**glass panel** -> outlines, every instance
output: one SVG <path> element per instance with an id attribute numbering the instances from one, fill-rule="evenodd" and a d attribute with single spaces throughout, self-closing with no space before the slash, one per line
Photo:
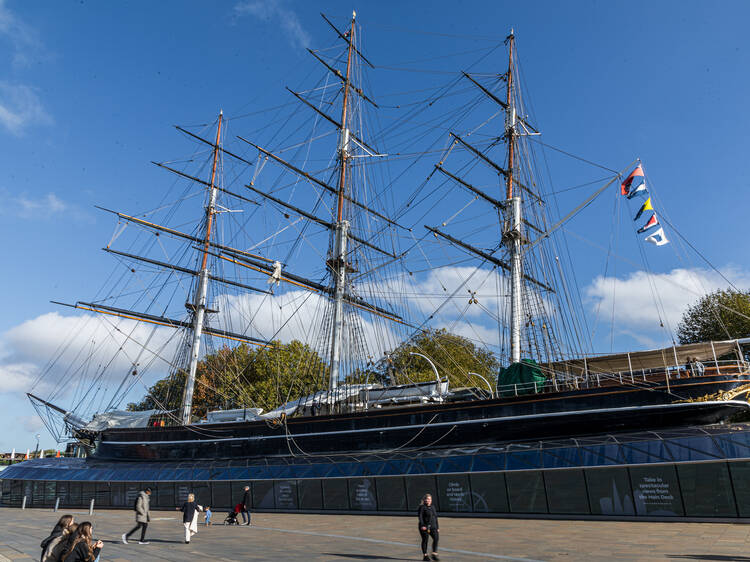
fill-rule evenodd
<path id="1" fill-rule="evenodd" d="M 13 480 L 11 486 L 11 501 L 13 505 L 21 505 L 23 494 L 24 486 L 23 481 L 19 480 Z"/>
<path id="2" fill-rule="evenodd" d="M 353 478 L 349 480 L 349 493 L 351 505 L 351 509 L 365 511 L 373 511 L 377 510 L 376 489 L 375 478 Z"/>
<path id="3" fill-rule="evenodd" d="M 89 506 L 92 499 L 95 499 L 95 483 L 89 482 L 83 482 L 82 484 L 81 503 L 85 506 Z"/>
<path id="4" fill-rule="evenodd" d="M 727 464 L 721 461 L 720 463 L 704 463 L 677 465 L 677 472 L 686 515 L 700 517 L 736 517 L 737 515 Z"/>
<path id="5" fill-rule="evenodd" d="M 724 455 L 728 458 L 740 458 L 747 457 L 750 452 L 750 443 L 747 442 L 747 436 L 742 433 L 750 433 L 749 432 L 738 433 L 726 435 L 719 435 L 715 436 L 717 442 L 723 451 Z"/>
<path id="6" fill-rule="evenodd" d="M 252 482 L 252 492 L 253 508 L 274 509 L 275 507 L 273 481 L 267 480 L 261 480 Z M 237 500 L 238 504 L 242 499 L 241 495 Z"/>
<path id="7" fill-rule="evenodd" d="M 30 499 L 32 505 L 39 506 L 43 505 L 44 497 L 44 481 L 34 481 L 32 484 L 32 496 Z"/>
<path id="8" fill-rule="evenodd" d="M 521 451 L 509 452 L 507 455 L 507 470 L 519 470 L 533 468 L 541 468 L 541 450 L 533 450 L 531 451 Z"/>
<path id="9" fill-rule="evenodd" d="M 322 485 L 320 480 L 299 480 L 298 482 L 299 504 L 301 509 L 309 509 L 318 510 L 323 509 L 322 492 Z"/>
<path id="10" fill-rule="evenodd" d="M 621 464 L 625 462 L 622 457 L 622 453 L 618 444 L 606 444 L 604 445 L 596 445 L 581 447 L 579 451 L 581 459 L 581 464 L 585 466 L 595 466 L 604 465 Z"/>
<path id="11" fill-rule="evenodd" d="M 405 477 L 408 511 L 416 511 L 420 504 L 424 495 L 428 493 L 433 496 L 433 504 L 438 511 L 442 510 L 437 493 L 437 487 L 434 476 L 424 475 L 419 476 L 415 475 Z"/>
<path id="12" fill-rule="evenodd" d="M 388 511 L 406 511 L 407 505 L 406 494 L 404 480 L 402 477 L 382 477 L 376 479 L 376 486 L 378 509 Z"/>
<path id="13" fill-rule="evenodd" d="M 63 508 L 69 506 L 69 500 L 68 495 L 69 483 L 61 481 L 57 482 L 56 491 L 56 497 L 60 499 L 60 507 Z"/>
<path id="14" fill-rule="evenodd" d="M 186 482 L 174 482 L 175 498 L 175 506 L 181 506 L 187 499 L 188 494 L 192 492 L 191 485 Z"/>
<path id="15" fill-rule="evenodd" d="M 175 495 L 175 484 L 172 482 L 159 482 L 154 491 L 152 491 L 152 496 L 156 494 L 156 505 L 162 508 L 178 507 Z"/>
<path id="16" fill-rule="evenodd" d="M 468 475 L 437 475 L 438 502 L 441 507 L 441 511 L 456 512 L 470 512 L 472 509 L 472 502 Z"/>
<path id="17" fill-rule="evenodd" d="M 509 511 L 508 501 L 505 482 L 505 477 L 503 473 L 472 473 L 470 477 L 472 496 L 473 512 L 498 513 L 505 513 Z"/>
<path id="18" fill-rule="evenodd" d="M 650 466 L 633 467 L 629 469 L 637 515 L 662 516 L 684 515 L 678 480 L 674 465 L 654 465 Z"/>
<path id="19" fill-rule="evenodd" d="M 506 473 L 507 486 L 509 499 L 510 511 L 517 513 L 547 513 L 547 506 L 542 471 L 519 471 Z"/>
<path id="20" fill-rule="evenodd" d="M 81 484 L 76 482 L 71 482 L 69 486 L 69 500 L 70 506 L 74 507 L 78 507 L 82 505 L 81 496 Z"/>
<path id="21" fill-rule="evenodd" d="M 43 501 L 44 505 L 49 506 L 54 506 L 56 497 L 56 482 L 53 481 L 49 481 L 45 483 L 43 494 Z"/>
<path id="22" fill-rule="evenodd" d="M 635 509 L 633 504 L 631 486 L 626 468 L 602 468 L 600 469 L 588 469 L 584 471 L 588 490 L 591 514 L 599 515 L 635 515 Z"/>
<path id="23" fill-rule="evenodd" d="M 294 480 L 283 480 L 274 482 L 275 504 L 276 509 L 288 509 L 292 510 L 298 508 L 297 487 L 297 482 Z"/>
<path id="24" fill-rule="evenodd" d="M 708 435 L 703 437 L 694 437 L 668 440 L 667 445 L 673 456 L 675 461 L 702 460 L 712 460 L 725 458 L 724 454 Z"/>
<path id="25" fill-rule="evenodd" d="M 98 482 L 95 486 L 95 505 L 102 507 L 109 507 L 111 502 L 110 497 L 110 484 L 107 482 Z"/>
<path id="26" fill-rule="evenodd" d="M 237 502 L 232 502 L 230 483 L 225 481 L 215 481 L 211 483 L 213 502 L 212 506 L 215 511 L 230 511 Z"/>
<path id="27" fill-rule="evenodd" d="M 191 491 L 195 496 L 197 504 L 204 507 L 211 505 L 211 491 L 208 482 L 193 482 L 191 487 Z"/>
<path id="28" fill-rule="evenodd" d="M 126 507 L 125 492 L 125 485 L 121 483 L 111 483 L 110 487 L 111 507 Z"/>
<path id="29" fill-rule="evenodd" d="M 741 517 L 750 517 L 750 462 L 746 461 L 737 461 L 728 463 L 740 518 Z"/>
<path id="30" fill-rule="evenodd" d="M 577 448 L 571 447 L 566 448 L 558 448 L 542 451 L 544 468 L 552 468 L 576 466 L 580 465 Z"/>
<path id="31" fill-rule="evenodd" d="M 337 510 L 348 510 L 349 506 L 347 481 L 344 479 L 327 479 L 323 481 L 323 499 L 324 509 Z"/>
<path id="32" fill-rule="evenodd" d="M 140 484 L 133 482 L 126 482 L 125 485 L 125 506 L 132 509 L 134 506 L 140 491 Z"/>
<path id="33" fill-rule="evenodd" d="M 549 509 L 549 513 L 570 514 L 589 514 L 589 505 L 583 471 L 579 469 L 570 469 L 568 470 L 552 470 L 544 472 L 544 478 Z"/>

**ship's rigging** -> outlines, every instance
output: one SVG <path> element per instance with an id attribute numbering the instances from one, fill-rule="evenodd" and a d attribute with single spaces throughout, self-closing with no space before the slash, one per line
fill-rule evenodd
<path id="1" fill-rule="evenodd" d="M 79 381 L 71 396 L 58 386 L 46 397 L 68 399 L 73 406 L 59 411 L 70 420 L 121 407 L 144 388 L 148 369 L 184 380 L 182 395 L 157 404 L 174 424 L 192 424 L 192 402 L 201 356 L 217 351 L 217 341 L 273 347 L 281 340 L 301 339 L 323 360 L 304 359 L 294 366 L 304 383 L 277 389 L 282 402 L 328 388 L 320 406 L 335 410 L 337 387 L 387 372 L 388 354 L 435 325 L 462 332 L 479 347 L 493 353 L 503 365 L 531 358 L 545 366 L 592 354 L 592 345 L 563 225 L 611 185 L 621 173 L 599 180 L 596 192 L 564 215 L 555 191 L 544 183 L 538 129 L 525 102 L 513 32 L 507 39 L 507 71 L 500 73 L 462 71 L 412 104 L 386 107 L 370 88 L 368 73 L 380 70 L 364 53 L 354 13 L 345 30 L 326 19 L 337 39 L 328 49 L 308 50 L 322 77 L 311 87 L 287 88 L 294 110 L 283 118 L 278 105 L 265 127 L 234 135 L 236 141 L 227 149 L 227 127 L 235 123 L 221 112 L 215 122 L 198 131 L 177 127 L 198 149 L 186 160 L 154 163 L 175 178 L 174 190 L 151 212 L 130 214 L 112 211 L 119 223 L 105 250 L 126 266 L 127 273 L 94 298 L 77 302 L 74 307 L 102 315 L 109 339 L 120 343 L 113 360 L 101 360 L 102 341 L 91 340 L 84 368 L 62 367 L 60 359 L 70 360 L 69 342 L 36 383 L 51 372 Z M 238 371 L 229 386 L 200 389 L 215 394 L 217 407 L 258 407 Z M 459 372 L 468 387 L 483 387 L 482 374 Z M 470 320 L 480 315 L 491 320 L 497 332 Z M 416 279 L 427 274 L 433 293 L 425 292 Z M 447 372 L 461 367 L 449 360 L 438 368 Z M 548 372 L 565 384 L 565 372 Z M 480 58 L 484 66 L 495 46 Z M 467 101 L 451 107 L 455 95 Z"/>

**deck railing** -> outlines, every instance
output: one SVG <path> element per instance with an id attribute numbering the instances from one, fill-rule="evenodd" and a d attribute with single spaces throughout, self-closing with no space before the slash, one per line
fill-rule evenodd
<path id="1" fill-rule="evenodd" d="M 590 373 L 573 377 L 565 373 L 554 373 L 554 376 L 543 382 L 534 382 L 502 385 L 498 385 L 496 393 L 498 397 L 520 396 L 529 394 L 548 393 L 579 389 L 594 388 L 606 386 L 635 385 L 663 382 L 668 383 L 673 380 L 711 375 L 750 373 L 750 363 L 738 360 L 718 360 L 704 363 L 696 362 L 689 364 L 674 365 L 656 369 L 627 370 L 623 372 L 601 373 Z"/>

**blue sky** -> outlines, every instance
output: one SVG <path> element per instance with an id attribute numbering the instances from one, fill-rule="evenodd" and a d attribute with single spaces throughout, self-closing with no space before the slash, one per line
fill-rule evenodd
<path id="1" fill-rule="evenodd" d="M 148 163 L 185 153 L 185 143 L 170 126 L 211 122 L 221 107 L 229 118 L 289 101 L 284 85 L 298 86 L 315 66 L 303 48 L 329 46 L 334 39 L 318 13 L 322 11 L 342 25 L 355 7 L 369 58 L 381 67 L 406 66 L 419 70 L 458 71 L 515 28 L 524 75 L 545 142 L 618 170 L 637 157 L 642 158 L 662 209 L 685 236 L 744 289 L 750 286 L 745 227 L 750 183 L 743 166 L 750 148 L 746 94 L 750 87 L 750 43 L 745 36 L 750 6 L 743 2 L 464 2 L 387 2 L 370 3 L 270 1 L 204 2 L 0 2 L 0 153 L 2 157 L 0 232 L 2 238 L 4 312 L 0 320 L 0 396 L 0 424 L 20 428 L 14 437 L 0 436 L 0 450 L 31 446 L 38 426 L 7 365 L 30 363 L 8 334 L 24 323 L 56 310 L 50 299 L 71 302 L 95 293 L 113 264 L 99 249 L 109 241 L 115 223 L 93 205 L 126 211 L 151 207 L 165 176 Z M 652 318 L 632 314 L 643 302 L 644 281 L 622 264 L 615 272 L 621 297 L 614 305 L 622 322 L 613 347 L 647 345 Z M 590 310 L 608 283 L 595 278 L 603 273 L 604 255 L 590 245 L 579 244 L 584 260 L 578 281 L 586 288 Z M 651 268 L 673 281 L 706 264 L 648 247 Z M 410 74 L 378 69 L 370 73 L 376 93 L 389 94 L 422 76 L 428 86 L 446 78 L 438 73 Z M 605 219 L 578 219 L 570 227 L 606 247 L 609 231 Z M 560 163 L 554 185 L 560 189 L 597 176 Z M 481 65 L 488 71 L 505 71 L 504 49 Z M 239 135 L 253 123 L 238 118 L 231 129 Z M 606 352 L 613 339 L 603 327 L 600 343 Z M 719 282 L 698 270 L 708 287 Z M 684 296 L 667 303 L 679 312 Z M 597 209 L 610 209 L 614 198 L 608 198 Z M 601 309 L 614 304 L 602 297 Z"/>

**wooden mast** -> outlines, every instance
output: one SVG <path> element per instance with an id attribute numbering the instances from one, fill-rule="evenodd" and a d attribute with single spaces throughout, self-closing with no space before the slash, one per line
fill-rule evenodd
<path id="1" fill-rule="evenodd" d="M 190 353 L 190 364 L 182 401 L 181 412 L 181 420 L 183 425 L 190 425 L 192 404 L 196 374 L 200 350 L 200 345 L 207 305 L 207 296 L 208 282 L 210 275 L 207 266 L 214 216 L 216 212 L 216 206 L 217 191 L 215 183 L 221 131 L 223 119 L 223 112 L 219 113 L 216 137 L 213 150 L 213 159 L 209 190 L 209 201 L 206 207 L 206 226 L 204 238 L 201 265 L 198 275 L 197 286 L 193 304 L 192 339 Z"/>
<path id="2" fill-rule="evenodd" d="M 509 51 L 506 96 L 506 133 L 508 156 L 508 162 L 506 178 L 506 195 L 508 204 L 506 208 L 510 211 L 506 216 L 506 225 L 504 231 L 504 242 L 510 253 L 510 292 L 511 296 L 510 317 L 510 362 L 515 363 L 521 360 L 522 289 L 521 234 L 521 199 L 519 195 L 514 194 L 514 166 L 516 127 L 516 111 L 513 84 L 514 68 L 513 64 L 514 34 L 512 29 L 508 39 Z"/>
<path id="3" fill-rule="evenodd" d="M 346 176 L 349 157 L 349 130 L 347 126 L 347 120 L 352 54 L 355 38 L 355 24 L 356 12 L 353 11 L 349 35 L 346 74 L 344 80 L 339 152 L 340 156 L 340 167 L 337 204 L 337 220 L 334 233 L 334 253 L 332 263 L 335 277 L 333 317 L 330 362 L 329 391 L 329 406 L 333 405 L 334 401 L 333 392 L 337 386 L 340 370 L 344 325 L 344 315 L 343 306 L 345 293 L 347 240 L 348 235 L 349 223 L 343 216 L 343 208 L 345 196 Z"/>
<path id="4" fill-rule="evenodd" d="M 509 46 L 509 50 L 508 70 L 506 80 L 507 119 L 506 126 L 506 130 L 508 149 L 508 161 L 506 179 L 506 199 L 510 200 L 513 196 L 514 155 L 514 141 L 515 131 L 513 126 L 515 121 L 515 107 L 513 101 L 513 58 L 514 36 L 512 29 L 508 38 Z"/>

